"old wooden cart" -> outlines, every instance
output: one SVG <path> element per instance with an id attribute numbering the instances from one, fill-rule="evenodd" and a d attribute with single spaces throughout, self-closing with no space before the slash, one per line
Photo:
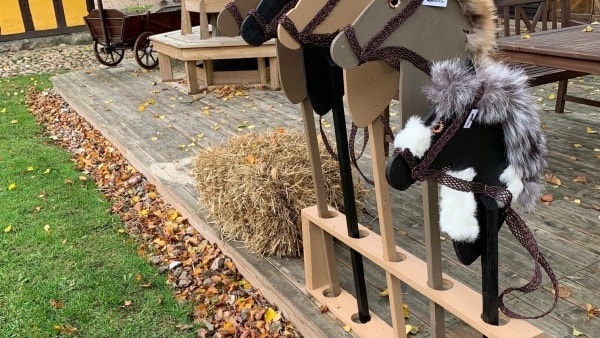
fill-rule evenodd
<path id="1" fill-rule="evenodd" d="M 94 9 L 84 18 L 92 36 L 95 56 L 100 63 L 109 66 L 115 66 L 121 62 L 126 50 L 133 50 L 136 62 L 145 69 L 152 69 L 158 65 L 158 57 L 152 46 L 149 36 L 179 29 L 181 25 L 181 6 L 168 6 L 155 11 L 149 11 L 139 14 L 127 14 L 115 9 L 103 9 L 102 0 L 98 0 L 98 9 Z"/>

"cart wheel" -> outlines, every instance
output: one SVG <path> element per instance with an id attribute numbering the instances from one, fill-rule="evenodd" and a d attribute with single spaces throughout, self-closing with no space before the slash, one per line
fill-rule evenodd
<path id="1" fill-rule="evenodd" d="M 145 32 L 138 36 L 135 42 L 134 47 L 135 60 L 141 67 L 147 69 L 151 69 L 155 68 L 158 64 L 158 53 L 153 50 L 152 41 L 148 38 L 155 33 L 149 32 Z"/>
<path id="2" fill-rule="evenodd" d="M 121 62 L 124 56 L 124 50 L 120 49 L 116 49 L 111 47 L 106 47 L 106 45 L 98 41 L 94 41 L 93 46 L 94 52 L 97 59 L 101 64 L 108 66 L 115 66 Z"/>

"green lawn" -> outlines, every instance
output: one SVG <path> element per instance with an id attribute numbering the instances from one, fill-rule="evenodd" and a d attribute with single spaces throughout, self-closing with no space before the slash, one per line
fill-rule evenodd
<path id="1" fill-rule="evenodd" d="M 178 305 L 164 276 L 137 254 L 136 245 L 123 230 L 125 226 L 116 216 L 108 213 L 110 205 L 97 190 L 92 180 L 86 180 L 82 173 L 77 171 L 67 152 L 42 135 L 42 126 L 37 125 L 34 116 L 27 111 L 25 100 L 28 87 L 34 85 L 39 89 L 50 88 L 49 75 L 0 79 L 0 337 L 190 337 L 195 336 L 194 330 L 182 331 L 177 328 L 177 324 L 190 324 L 187 316 L 191 311 L 190 307 Z"/>

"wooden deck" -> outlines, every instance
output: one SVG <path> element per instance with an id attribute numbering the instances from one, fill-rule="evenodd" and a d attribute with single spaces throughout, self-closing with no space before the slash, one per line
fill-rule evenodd
<path id="1" fill-rule="evenodd" d="M 199 209 L 197 192 L 190 172 L 195 151 L 205 146 L 226 141 L 229 137 L 248 129 L 237 129 L 241 125 L 253 125 L 257 131 L 279 127 L 302 127 L 300 107 L 289 103 L 281 91 L 246 89 L 243 95 L 224 100 L 212 93 L 189 96 L 170 84 L 161 83 L 158 71 L 141 72 L 133 62 L 126 61 L 116 68 L 100 68 L 60 75 L 53 78 L 56 90 L 84 117 L 103 133 L 158 189 L 165 199 L 177 208 L 210 241 L 219 245 L 236 263 L 244 276 L 291 319 L 305 337 L 350 337 L 330 315 L 322 314 L 304 290 L 304 275 L 302 259 L 263 258 L 250 254 L 237 242 L 223 242 L 204 211 Z M 593 209 L 592 205 L 600 206 L 599 133 L 586 133 L 587 126 L 600 133 L 600 109 L 568 104 L 567 109 L 575 112 L 561 115 L 546 110 L 542 114 L 550 150 L 548 173 L 556 175 L 563 183 L 559 186 L 546 185 L 546 192 L 554 194 L 554 201 L 548 205 L 540 204 L 534 213 L 522 215 L 534 233 L 542 251 L 552 266 L 561 283 L 571 291 L 571 296 L 560 299 L 557 309 L 546 317 L 530 322 L 544 331 L 548 337 L 570 337 L 574 327 L 588 337 L 600 337 L 600 318 L 587 319 L 586 302 L 600 307 L 600 212 Z M 394 225 L 397 231 L 397 244 L 421 259 L 425 258 L 420 188 L 414 185 L 406 192 L 393 192 Z M 521 286 L 533 275 L 533 262 L 526 252 L 504 226 L 500 232 L 500 287 Z M 476 290 L 480 289 L 481 272 L 478 261 L 469 267 L 458 263 L 449 240 L 444 240 L 443 247 L 445 272 Z M 390 321 L 388 300 L 378 294 L 386 288 L 384 271 L 365 261 L 370 307 L 384 320 Z M 544 276 L 543 289 L 529 295 L 509 297 L 508 306 L 524 314 L 538 314 L 549 308 L 553 298 L 548 278 Z M 404 302 L 409 305 L 411 316 L 406 322 L 418 327 L 428 321 L 429 306 L 427 300 L 408 287 L 404 287 Z M 454 317 L 446 315 L 447 337 L 481 337 L 477 333 Z M 348 250 L 338 244 L 337 251 L 343 288 L 353 290 Z M 373 202 L 368 212 L 360 216 L 361 223 L 378 229 Z M 157 102 L 140 113 L 137 107 L 152 98 Z M 423 325 L 416 337 L 429 337 L 427 326 Z M 367 156 L 361 159 L 362 169 L 371 171 Z M 579 176 L 586 176 L 587 184 L 572 181 Z M 589 93 L 600 88 L 596 85 Z"/>

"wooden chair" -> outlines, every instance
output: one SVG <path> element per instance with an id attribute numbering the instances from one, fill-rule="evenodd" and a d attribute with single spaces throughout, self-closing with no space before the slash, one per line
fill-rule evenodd
<path id="1" fill-rule="evenodd" d="M 575 25 L 582 23 L 570 19 L 570 0 L 495 0 L 499 16 L 499 37 L 529 33 L 541 30 L 553 29 Z M 565 101 L 568 101 L 596 106 L 600 106 L 600 102 L 573 96 L 567 94 L 568 80 L 574 78 L 588 74 L 578 72 L 527 64 L 513 63 L 515 65 L 523 68 L 530 79 L 530 86 L 536 86 L 558 82 L 558 91 L 556 97 L 555 113 L 564 113 Z"/>
<path id="2" fill-rule="evenodd" d="M 199 15 L 200 29 L 200 39 L 206 39 L 210 37 L 209 22 L 209 14 L 217 14 L 221 12 L 229 1 L 227 0 L 183 0 L 181 4 L 181 14 L 182 18 L 181 31 L 182 35 L 192 34 L 192 24 L 191 15 Z"/>

